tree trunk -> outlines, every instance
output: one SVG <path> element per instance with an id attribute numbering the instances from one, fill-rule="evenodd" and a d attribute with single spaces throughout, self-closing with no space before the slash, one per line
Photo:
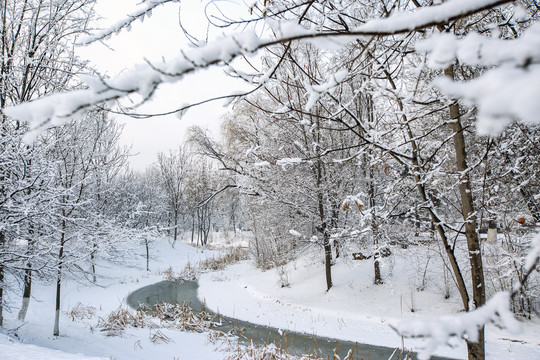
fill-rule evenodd
<path id="1" fill-rule="evenodd" d="M 24 284 L 23 296 L 21 308 L 18 314 L 18 320 L 24 321 L 27 314 L 28 309 L 31 295 L 32 271 L 31 267 L 32 267 L 31 263 L 27 263 L 27 269 L 25 269 Z"/>
<path id="2" fill-rule="evenodd" d="M 326 221 L 325 220 L 325 215 L 323 197 L 322 190 L 320 189 L 321 181 L 321 166 L 320 159 L 317 163 L 317 186 L 319 187 L 318 192 L 318 204 L 319 216 L 321 223 L 321 230 L 323 238 L 323 244 L 325 256 L 325 273 L 326 277 L 327 291 L 333 286 L 331 273 L 332 251 L 330 243 L 329 238 Z"/>
<path id="3" fill-rule="evenodd" d="M 175 208 L 174 213 L 174 234 L 172 247 L 174 248 L 175 244 L 177 240 L 178 228 L 178 209 Z"/>
<path id="4" fill-rule="evenodd" d="M 65 222 L 64 220 L 60 244 L 60 248 L 58 256 L 57 282 L 56 291 L 56 297 L 55 318 L 54 323 L 53 336 L 59 336 L 59 321 L 61 301 L 61 282 L 63 262 L 64 251 L 65 241 Z"/>
<path id="5" fill-rule="evenodd" d="M 149 266 L 149 242 L 147 238 L 145 238 L 145 242 L 146 256 L 146 271 L 148 272 L 150 271 Z"/>
<path id="6" fill-rule="evenodd" d="M 333 207 L 332 211 L 331 224 L 332 228 L 337 228 L 338 226 L 339 212 L 340 205 L 339 203 L 337 204 L 333 204 L 332 207 Z M 336 239 L 334 239 L 333 246 L 334 244 L 335 252 L 335 259 L 337 260 L 340 256 L 341 255 L 340 250 L 340 242 Z"/>
<path id="7" fill-rule="evenodd" d="M 55 318 L 54 323 L 53 336 L 59 336 L 59 321 L 61 300 L 61 283 L 62 265 L 60 262 L 58 265 L 57 283 L 56 290 L 56 297 Z"/>
<path id="8" fill-rule="evenodd" d="M 201 231 L 202 233 L 201 226 L 202 228 L 201 221 L 201 213 L 200 208 L 197 208 L 197 241 L 196 245 L 199 246 L 199 242 L 201 241 Z"/>
<path id="9" fill-rule="evenodd" d="M 316 146 L 316 157 L 317 159 L 313 170 L 316 182 L 318 212 L 320 224 L 320 231 L 323 237 L 323 245 L 325 256 L 325 271 L 327 290 L 328 291 L 333 287 L 331 269 L 332 263 L 332 248 L 330 242 L 330 237 L 328 231 L 327 215 L 325 207 L 325 203 L 323 178 L 324 178 L 323 171 L 324 171 L 322 159 L 322 155 L 320 153 L 320 147 Z M 316 143 L 320 143 L 321 130 L 320 127 L 320 117 L 316 117 L 316 133 L 314 134 Z"/>
<path id="10" fill-rule="evenodd" d="M 167 232 L 168 236 L 170 236 L 172 235 L 171 226 L 172 221 L 171 220 L 172 216 L 172 212 L 171 211 L 167 211 Z"/>
<path id="11" fill-rule="evenodd" d="M 459 112 L 459 107 L 456 103 L 450 106 L 450 116 L 452 120 L 452 129 L 454 133 L 454 143 L 457 169 L 460 174 L 460 186 L 459 184 L 462 211 L 462 215 L 465 222 L 465 231 L 470 261 L 472 282 L 473 300 L 473 309 L 481 306 L 485 304 L 485 287 L 482 258 L 480 244 L 477 229 L 477 221 L 471 189 L 469 171 L 467 163 L 467 154 L 465 140 Z M 485 359 L 484 336 L 484 327 L 478 330 L 478 342 L 474 343 L 468 342 L 468 354 L 469 360 L 481 360 Z M 453 64 L 445 70 L 445 75 L 453 79 L 454 77 Z"/>
<path id="12" fill-rule="evenodd" d="M 0 262 L 0 327 L 3 327 L 3 314 L 4 294 L 4 267 L 2 262 Z M 6 239 L 4 231 L 0 231 L 0 249 L 3 249 L 6 243 Z"/>
<path id="13" fill-rule="evenodd" d="M 191 244 L 193 244 L 194 240 L 195 224 L 195 215 L 193 212 L 192 217 L 192 222 L 191 239 Z"/>
<path id="14" fill-rule="evenodd" d="M 383 282 L 380 269 L 380 253 L 378 245 L 378 231 L 372 222 L 372 229 L 374 244 L 374 251 L 373 255 L 374 263 L 374 284 L 377 285 L 383 284 Z"/>
<path id="15" fill-rule="evenodd" d="M 368 186 L 369 206 L 371 213 L 371 226 L 373 242 L 373 254 L 374 276 L 374 284 L 378 285 L 383 284 L 380 268 L 380 264 L 379 237 L 378 225 L 376 220 L 375 195 L 375 191 L 373 173 L 372 169 L 370 166 L 368 179 L 369 183 Z"/>
<path id="16" fill-rule="evenodd" d="M 26 267 L 24 277 L 24 285 L 22 302 L 20 310 L 18 314 L 18 320 L 24 321 L 26 317 L 29 305 L 31 295 L 32 273 L 32 262 L 28 260 Z M 28 255 L 28 259 L 30 259 L 34 251 L 35 237 L 34 227 L 31 223 L 29 227 L 29 232 L 27 240 L 27 247 L 26 254 Z M 28 167 L 30 167 L 31 161 L 28 161 Z M 29 196 L 32 190 L 28 190 Z"/>
<path id="17" fill-rule="evenodd" d="M 93 244 L 93 249 L 91 253 L 91 266 L 93 278 L 93 283 L 96 283 L 97 279 L 96 278 L 96 265 L 95 260 L 96 256 L 95 255 L 97 252 L 97 247 L 98 247 L 96 242 L 94 239 Z M 99 226 L 98 227 L 99 229 Z"/>
<path id="18" fill-rule="evenodd" d="M 332 255 L 331 246 L 329 241 L 329 237 L 327 232 L 325 228 L 323 231 L 323 242 L 325 254 L 325 273 L 326 277 L 327 291 L 329 291 L 333 285 L 332 280 L 331 271 L 331 267 Z"/>
<path id="19" fill-rule="evenodd" d="M 374 200 L 372 196 L 372 190 L 373 192 L 372 184 L 370 184 L 370 207 L 372 211 L 372 217 L 371 226 L 373 241 L 373 250 L 374 280 L 374 284 L 377 285 L 383 284 L 380 268 L 380 259 L 379 240 L 379 236 L 378 225 L 375 219 L 376 214 L 375 213 L 375 204 Z"/>
<path id="20" fill-rule="evenodd" d="M 235 207 L 233 206 L 231 210 L 231 220 L 234 234 L 236 235 L 236 222 L 235 211 Z"/>
<path id="21" fill-rule="evenodd" d="M 454 253 L 454 249 L 450 246 L 446 232 L 443 226 L 443 222 L 435 211 L 432 199 L 427 193 L 425 183 L 420 175 L 422 169 L 420 165 L 420 154 L 415 137 L 409 125 L 409 121 L 405 112 L 405 108 L 401 99 L 398 97 L 396 98 L 400 112 L 402 113 L 401 118 L 403 123 L 406 127 L 406 134 L 411 145 L 412 155 L 413 174 L 418 192 L 422 200 L 426 204 L 431 220 L 432 227 L 434 225 L 442 242 L 447 256 L 451 266 L 454 277 L 462 302 L 465 311 L 469 311 L 469 296 L 461 270 Z M 390 73 L 385 70 L 385 74 L 392 88 L 397 91 L 397 87 Z"/>
<path id="22" fill-rule="evenodd" d="M 527 208 L 528 208 L 531 215 L 535 220 L 536 222 L 540 222 L 540 207 L 537 202 L 532 192 L 530 191 L 529 186 L 525 186 L 520 188 L 520 192 L 525 200 L 526 202 Z"/>

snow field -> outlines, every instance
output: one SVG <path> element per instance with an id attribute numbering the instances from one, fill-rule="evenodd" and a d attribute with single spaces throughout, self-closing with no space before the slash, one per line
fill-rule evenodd
<path id="1" fill-rule="evenodd" d="M 11 294 L 10 303 L 13 312 L 5 314 L 6 329 L 17 330 L 9 332 L 10 336 L 0 333 L 0 360 L 31 359 L 49 360 L 58 359 L 88 360 L 103 359 L 127 360 L 148 359 L 200 359 L 215 360 L 223 358 L 223 353 L 214 351 L 216 346 L 208 343 L 207 334 L 182 332 L 165 329 L 158 329 L 171 341 L 152 343 L 150 337 L 156 332 L 147 328 L 127 328 L 122 337 L 107 337 L 96 328 L 99 317 L 104 318 L 112 311 L 121 306 L 126 306 L 125 299 L 131 291 L 164 279 L 163 272 L 171 268 L 177 273 L 189 262 L 194 263 L 217 254 L 213 251 L 197 249 L 178 241 L 173 250 L 167 239 L 159 239 L 150 250 L 151 256 L 149 274 L 145 268 L 144 247 L 140 246 L 140 253 L 130 261 L 120 265 L 103 262 L 96 268 L 99 276 L 97 285 L 69 280 L 63 285 L 62 308 L 60 323 L 60 336 L 56 337 L 52 336 L 54 319 L 55 283 L 41 284 L 36 282 L 33 286 L 33 293 L 25 323 L 15 320 L 21 301 L 20 294 Z M 83 308 L 93 308 L 96 314 L 89 319 L 78 319 L 73 322 L 68 313 L 80 303 Z M 14 332 L 20 341 L 14 338 Z"/>
<path id="2" fill-rule="evenodd" d="M 459 312 L 462 307 L 454 285 L 450 283 L 451 297 L 444 299 L 443 278 L 438 258 L 430 251 L 416 245 L 406 249 L 394 250 L 393 258 L 384 258 L 383 269 L 385 285 L 373 285 L 373 260 L 353 261 L 338 260 L 332 269 L 333 288 L 327 293 L 322 259 L 308 255 L 287 266 L 285 270 L 289 277 L 290 287 L 281 287 L 278 273 L 275 269 L 266 271 L 257 270 L 247 261 L 232 266 L 223 271 L 203 274 L 199 281 L 199 297 L 204 298 L 209 308 L 222 314 L 264 325 L 270 325 L 278 328 L 382 346 L 399 347 L 402 339 L 390 328 L 389 323 L 405 319 L 433 318 Z M 540 324 L 537 319 L 528 322 L 522 321 L 524 330 L 517 338 L 494 325 L 488 326 L 486 332 L 487 359 L 540 359 Z M 466 343 L 455 338 L 450 347 L 440 348 L 434 354 L 454 358 L 466 358 Z M 422 340 L 406 340 L 405 347 L 420 350 L 424 344 Z M 431 257 L 426 271 L 425 290 L 419 291 L 427 257 Z"/>
<path id="3" fill-rule="evenodd" d="M 340 258 L 332 268 L 334 287 L 327 293 L 321 254 L 308 254 L 280 269 L 290 282 L 290 287 L 282 287 L 277 269 L 265 271 L 257 270 L 249 260 L 228 267 L 224 270 L 202 274 L 200 278 L 199 296 L 205 300 L 209 308 L 222 314 L 264 325 L 382 346 L 398 347 L 402 339 L 389 327 L 389 323 L 401 319 L 429 318 L 459 312 L 460 304 L 456 292 L 445 300 L 441 272 L 437 270 L 439 259 L 423 247 L 412 246 L 407 249 L 393 249 L 393 256 L 385 259 L 382 267 L 385 284 L 377 286 L 372 284 L 373 260 L 353 261 Z M 14 320 L 21 300 L 18 293 L 10 297 L 11 313 L 6 314 L 6 329 L 18 329 L 8 336 L 0 333 L 0 359 L 61 359 L 87 360 L 104 359 L 223 359 L 225 352 L 215 351 L 218 346 L 210 343 L 206 334 L 159 329 L 170 341 L 153 343 L 150 338 L 156 332 L 147 328 L 127 328 L 122 337 L 107 337 L 96 327 L 99 317 L 105 318 L 110 312 L 125 304 L 125 299 L 130 292 L 147 285 L 163 280 L 165 271 L 171 268 L 176 275 L 189 262 L 193 264 L 208 257 L 216 256 L 216 252 L 194 248 L 179 241 L 173 250 L 166 239 L 159 239 L 151 250 L 150 273 L 146 272 L 142 245 L 137 256 L 121 265 L 102 262 L 98 268 L 98 286 L 71 280 L 65 282 L 60 326 L 61 336 L 52 337 L 54 313 L 54 284 L 35 284 L 26 323 Z M 486 328 L 487 359 L 516 359 L 531 360 L 540 358 L 540 324 L 537 318 L 523 324 L 524 332 L 516 337 L 492 324 Z M 436 354 L 453 358 L 466 358 L 465 342 L 454 340 L 451 347 L 439 348 Z M 96 313 L 90 318 L 82 318 L 72 321 L 69 314 L 77 305 L 82 309 L 92 309 Z M 420 349 L 423 345 L 421 340 L 404 340 L 407 348 Z M 231 245 L 232 240 L 213 234 L 214 243 Z M 424 291 L 418 291 L 425 273 Z M 12 337 L 15 332 L 22 343 Z M 426 268 L 426 260 L 431 258 Z"/>

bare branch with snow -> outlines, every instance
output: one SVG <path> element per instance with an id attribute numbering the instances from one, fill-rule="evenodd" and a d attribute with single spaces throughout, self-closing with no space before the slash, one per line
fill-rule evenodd
<path id="1" fill-rule="evenodd" d="M 472 2 L 468 0 L 452 0 L 439 5 L 419 9 L 413 12 L 398 13 L 386 19 L 374 19 L 350 31 L 321 31 L 305 28 L 295 22 L 280 22 L 268 21 L 277 35 L 273 38 L 261 38 L 253 30 L 223 37 L 198 48 L 189 50 L 159 65 L 142 64 L 110 81 L 101 79 L 89 81 L 87 89 L 54 95 L 4 110 L 5 114 L 15 119 L 28 122 L 32 130 L 27 137 L 28 142 L 43 129 L 60 124 L 75 116 L 79 116 L 94 105 L 114 101 L 132 94 L 138 94 L 146 100 L 161 84 L 180 81 L 186 75 L 214 65 L 228 63 L 233 59 L 272 45 L 291 41 L 340 36 L 341 37 L 355 37 L 367 35 L 383 36 L 419 30 L 435 25 L 442 24 L 510 2 L 510 0 L 480 0 Z M 91 41 L 103 38 L 128 26 L 132 20 L 124 20 L 111 28 L 95 36 Z M 151 9 L 171 0 L 148 2 L 134 17 L 145 17 Z"/>

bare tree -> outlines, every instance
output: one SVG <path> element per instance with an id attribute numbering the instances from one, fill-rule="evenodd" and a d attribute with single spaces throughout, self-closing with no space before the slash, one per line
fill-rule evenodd
<path id="1" fill-rule="evenodd" d="M 22 1 L 2 0 L 0 6 L 0 109 L 3 113 L 4 108 L 72 87 L 73 74 L 80 72 L 85 65 L 74 56 L 74 46 L 77 36 L 84 32 L 92 16 L 92 8 L 93 0 L 74 0 L 62 1 L 52 0 L 40 1 L 26 0 Z M 24 193 L 27 198 L 35 198 L 49 182 L 45 168 L 39 158 L 42 147 L 39 143 L 29 146 L 22 142 L 23 135 L 28 130 L 27 125 L 7 117 L 2 113 L 1 118 L 2 156 L 6 161 L 10 154 L 20 154 L 16 162 L 11 162 L 6 168 L 1 170 L 0 182 L 4 183 L 0 190 L 0 198 L 7 199 L 15 193 Z M 25 219 L 27 247 L 24 257 L 28 260 L 23 268 L 24 277 L 23 303 L 18 318 L 24 319 L 30 298 L 33 269 L 31 254 L 37 250 L 36 243 L 40 225 L 39 216 Z M 4 248 L 11 235 L 8 226 L 1 230 L 0 238 L 4 239 L 0 247 Z M 0 327 L 1 325 L 4 282 L 0 282 Z M 26 185 L 18 189 L 8 186 L 6 182 L 13 184 L 13 179 L 19 179 L 19 185 L 26 181 Z M 0 267 L 0 277 L 4 278 L 4 261 Z M 4 208 L 8 213 L 13 210 Z M 6 162 L 2 161 L 2 166 L 6 166 Z M 13 217 L 6 224 L 13 221 Z"/>
<path id="2" fill-rule="evenodd" d="M 179 222 L 180 212 L 181 212 L 185 196 L 184 192 L 186 191 L 185 186 L 186 174 L 188 163 L 188 155 L 185 149 L 180 148 L 176 151 L 171 151 L 168 156 L 163 153 L 158 154 L 157 165 L 159 172 L 160 183 L 167 195 L 170 211 L 170 216 L 172 217 L 173 241 L 172 245 L 174 246 L 178 236 Z"/>

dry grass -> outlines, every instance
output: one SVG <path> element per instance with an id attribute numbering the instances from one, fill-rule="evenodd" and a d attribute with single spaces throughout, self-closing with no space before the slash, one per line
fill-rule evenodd
<path id="1" fill-rule="evenodd" d="M 208 313 L 203 310 L 199 312 L 194 312 L 188 304 L 174 304 L 162 303 L 154 306 L 150 311 L 151 316 L 160 320 L 161 326 L 170 329 L 185 331 L 205 332 L 218 324 L 214 320 L 214 316 Z"/>
<path id="2" fill-rule="evenodd" d="M 239 261 L 248 259 L 248 253 L 245 248 L 237 247 L 229 248 L 225 253 L 217 257 L 208 258 L 194 265 L 192 265 L 189 261 L 180 273 L 173 281 L 178 279 L 185 280 L 196 280 L 199 274 L 210 271 L 216 271 L 225 269 L 229 265 L 239 262 Z M 168 277 L 167 280 L 171 280 Z"/>
<path id="3" fill-rule="evenodd" d="M 245 248 L 237 247 L 232 248 L 228 248 L 226 252 L 222 255 L 217 258 L 213 257 L 205 260 L 199 263 L 198 265 L 201 271 L 212 271 L 223 270 L 227 266 L 238 262 L 244 260 L 248 259 L 248 252 Z"/>
<path id="4" fill-rule="evenodd" d="M 187 263 L 180 273 L 177 277 L 176 280 L 194 281 L 198 279 L 198 276 L 200 272 L 198 265 L 193 265 L 188 261 Z"/>
<path id="5" fill-rule="evenodd" d="M 176 279 L 176 275 L 175 277 L 174 270 L 171 268 L 173 267 L 170 267 L 160 273 L 164 275 L 164 279 L 168 281 L 175 281 Z"/>
<path id="6" fill-rule="evenodd" d="M 261 345 L 257 345 L 251 340 L 248 346 L 240 344 L 238 337 L 236 337 L 233 331 L 226 333 L 221 333 L 217 331 L 212 331 L 209 335 L 208 340 L 214 344 L 219 344 L 219 346 L 226 354 L 223 360 L 358 360 L 365 359 L 366 353 L 361 353 L 358 344 L 348 350 L 346 355 L 340 355 L 340 345 L 338 341 L 336 349 L 329 353 L 325 352 L 320 348 L 316 339 L 313 339 L 313 343 L 309 345 L 304 349 L 304 353 L 297 352 L 285 339 L 283 343 L 276 343 L 270 339 L 265 343 Z M 413 360 L 412 353 L 405 349 L 397 348 L 388 360 Z"/>
<path id="7" fill-rule="evenodd" d="M 113 311 L 104 319 L 100 317 L 97 326 L 107 336 L 122 336 L 127 327 L 143 328 L 145 327 L 154 328 L 159 327 L 150 320 L 149 316 L 140 309 L 134 312 L 122 305 Z"/>
<path id="8" fill-rule="evenodd" d="M 224 360 L 322 360 L 322 358 L 315 357 L 307 355 L 301 355 L 291 354 L 284 349 L 276 346 L 275 344 L 256 345 L 252 343 L 248 346 L 242 346 L 236 345 L 236 348 L 230 348 L 226 350 L 228 353 L 224 358 Z"/>
<path id="9" fill-rule="evenodd" d="M 166 329 L 201 332 L 207 331 L 218 324 L 214 320 L 214 316 L 204 311 L 199 312 L 195 312 L 186 304 L 174 304 L 162 303 L 151 307 L 142 306 L 136 311 L 131 310 L 123 306 L 110 313 L 105 319 L 99 318 L 97 327 L 108 336 L 122 336 L 126 328 L 131 327 L 137 328 Z M 152 333 L 150 340 L 153 342 L 159 342 L 166 343 L 170 340 L 161 331 L 156 331 Z"/>
<path id="10" fill-rule="evenodd" d="M 72 321 L 77 321 L 88 320 L 92 319 L 95 315 L 97 310 L 95 307 L 90 306 L 86 306 L 79 302 L 68 312 L 65 312 L 66 315 L 70 317 Z"/>
<path id="11" fill-rule="evenodd" d="M 150 332 L 150 340 L 153 344 L 157 344 L 162 343 L 166 344 L 172 341 L 169 337 L 164 334 L 159 330 L 154 331 L 156 332 Z"/>

